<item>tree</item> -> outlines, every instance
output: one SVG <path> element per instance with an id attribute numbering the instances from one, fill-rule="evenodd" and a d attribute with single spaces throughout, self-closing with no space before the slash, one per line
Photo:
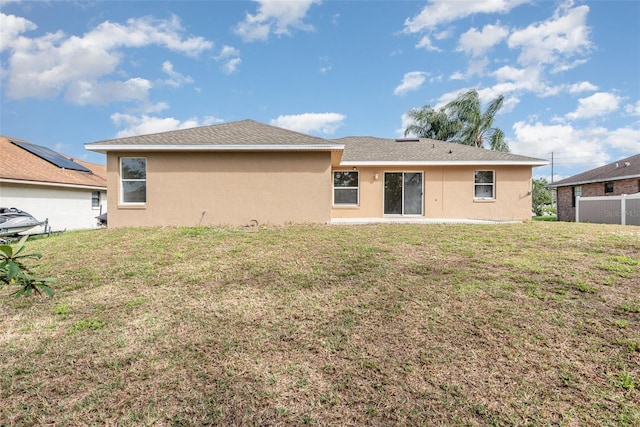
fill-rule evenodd
<path id="1" fill-rule="evenodd" d="M 485 140 L 488 140 L 491 149 L 495 151 L 508 151 L 508 147 L 504 140 L 504 133 L 500 129 L 492 127 L 495 116 L 504 103 L 504 96 L 501 94 L 489 103 L 484 113 L 481 108 L 478 92 L 474 89 L 460 95 L 455 99 L 447 104 L 444 108 L 448 115 L 450 120 L 460 123 L 461 129 L 454 138 L 454 142 L 483 148 Z"/>
<path id="2" fill-rule="evenodd" d="M 500 151 L 509 151 L 508 146 L 504 140 L 504 132 L 497 128 L 492 127 L 495 116 L 504 103 L 504 96 L 500 95 L 490 102 L 483 113 L 478 93 L 475 89 L 471 89 L 456 98 L 437 111 L 428 106 L 412 110 L 406 115 L 414 120 L 414 124 L 408 126 L 405 131 L 405 135 L 410 134 L 479 147 L 484 147 L 485 142 L 489 143 L 491 150 Z"/>
<path id="3" fill-rule="evenodd" d="M 544 208 L 552 203 L 552 199 L 551 194 L 548 188 L 547 189 L 548 184 L 547 180 L 543 178 L 533 179 L 532 200 L 532 208 L 536 216 L 542 216 L 544 213 Z"/>
<path id="4" fill-rule="evenodd" d="M 437 111 L 428 105 L 422 108 L 413 109 L 407 113 L 407 117 L 412 119 L 413 123 L 407 126 L 404 133 L 405 137 L 410 134 L 422 138 L 429 138 L 444 141 L 450 141 L 460 130 L 459 122 L 454 122 L 450 120 L 445 110 L 441 109 Z"/>

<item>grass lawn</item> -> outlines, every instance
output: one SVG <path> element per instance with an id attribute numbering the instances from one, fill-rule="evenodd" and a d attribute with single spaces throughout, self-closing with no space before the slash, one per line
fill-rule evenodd
<path id="1" fill-rule="evenodd" d="M 120 426 L 261 425 L 508 425 L 640 426 L 640 227 L 546 222 L 504 225 L 428 225 L 294 226 L 279 228 L 152 228 L 73 232 L 31 241 L 26 248 L 44 254 L 38 268 L 41 276 L 56 276 L 56 296 L 13 299 L 2 289 L 0 311 L 0 425 L 116 425 Z"/>

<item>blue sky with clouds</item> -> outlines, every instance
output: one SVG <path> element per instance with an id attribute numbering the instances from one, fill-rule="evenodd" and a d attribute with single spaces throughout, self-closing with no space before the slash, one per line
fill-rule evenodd
<path id="1" fill-rule="evenodd" d="M 553 151 L 556 180 L 640 152 L 640 1 L 532 1 L 520 0 L 338 1 L 334 0 L 236 1 L 0 1 L 1 134 L 20 138 L 93 162 L 104 163 L 104 156 L 84 150 L 84 143 L 117 137 L 234 121 L 248 118 L 326 138 L 361 135 L 399 137 L 407 124 L 403 113 L 422 105 L 441 106 L 462 90 L 476 88 L 485 102 L 502 93 L 506 101 L 494 124 L 502 129 L 513 153 L 550 159 Z M 535 169 L 534 175 L 550 178 L 550 166 Z"/>

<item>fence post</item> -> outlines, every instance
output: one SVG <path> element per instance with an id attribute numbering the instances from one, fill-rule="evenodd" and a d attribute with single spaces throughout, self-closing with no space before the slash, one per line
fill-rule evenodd
<path id="1" fill-rule="evenodd" d="M 581 196 L 576 196 L 576 209 L 575 213 L 576 217 L 575 218 L 576 222 L 580 222 L 579 217 L 579 212 L 580 200 Z"/>
<path id="2" fill-rule="evenodd" d="M 621 225 L 626 225 L 626 194 L 622 194 L 621 197 Z"/>

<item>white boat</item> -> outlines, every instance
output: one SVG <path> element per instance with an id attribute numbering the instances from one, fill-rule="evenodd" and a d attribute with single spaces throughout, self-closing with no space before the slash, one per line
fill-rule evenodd
<path id="1" fill-rule="evenodd" d="M 16 208 L 10 208 L 0 207 L 0 236 L 12 236 L 31 229 L 45 223 L 37 220 L 33 216 L 26 212 Z"/>

